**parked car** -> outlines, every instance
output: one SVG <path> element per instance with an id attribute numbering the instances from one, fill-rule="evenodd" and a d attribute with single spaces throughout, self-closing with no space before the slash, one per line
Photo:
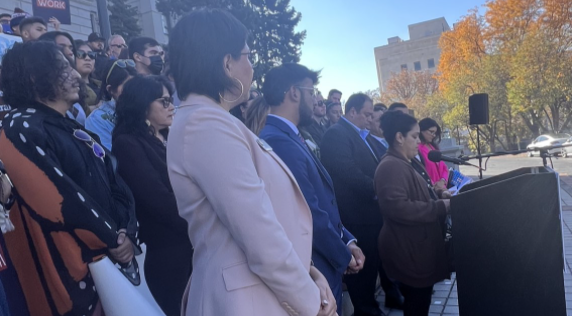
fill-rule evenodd
<path id="1" fill-rule="evenodd" d="M 528 151 L 528 157 L 532 157 L 535 155 L 539 155 L 540 151 L 535 149 L 541 149 L 561 145 L 571 138 L 570 134 L 562 133 L 556 134 L 545 134 L 538 137 L 530 144 L 526 147 L 531 151 Z M 547 151 L 551 154 L 557 155 L 562 153 L 562 148 L 554 148 Z"/>
<path id="2" fill-rule="evenodd" d="M 567 140 L 567 141 L 563 143 L 563 145 L 567 145 L 571 147 L 562 147 L 561 150 L 561 156 L 565 158 L 571 155 L 572 155 L 572 137 Z"/>

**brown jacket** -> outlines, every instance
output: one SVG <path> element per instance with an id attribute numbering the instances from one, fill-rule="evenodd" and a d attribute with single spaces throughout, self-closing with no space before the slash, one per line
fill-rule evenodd
<path id="1" fill-rule="evenodd" d="M 427 184 L 406 159 L 398 153 L 390 149 L 381 161 L 376 171 L 374 180 L 377 195 L 384 222 L 379 238 L 378 245 L 379 251 L 385 270 L 390 277 L 411 287 L 428 287 L 433 285 L 448 276 L 446 253 L 442 229 L 446 211 L 445 203 L 441 200 L 435 201 L 431 199 L 428 191 Z"/>

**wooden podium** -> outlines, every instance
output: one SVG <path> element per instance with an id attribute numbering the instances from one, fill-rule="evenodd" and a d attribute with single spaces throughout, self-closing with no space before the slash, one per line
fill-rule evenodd
<path id="1" fill-rule="evenodd" d="M 462 188 L 459 194 L 451 199 L 452 232 L 454 247 L 454 255 L 457 274 L 459 309 L 460 316 L 537 316 L 541 315 L 566 316 L 566 307 L 563 272 L 564 264 L 559 176 L 552 169 L 544 167 L 533 167 L 520 169 L 469 184 Z"/>

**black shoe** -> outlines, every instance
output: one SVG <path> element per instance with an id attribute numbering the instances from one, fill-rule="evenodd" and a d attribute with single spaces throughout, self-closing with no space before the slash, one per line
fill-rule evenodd
<path id="1" fill-rule="evenodd" d="M 390 298 L 386 297 L 385 302 L 385 307 L 387 308 L 394 309 L 403 310 L 403 305 L 404 301 L 403 298 Z"/>

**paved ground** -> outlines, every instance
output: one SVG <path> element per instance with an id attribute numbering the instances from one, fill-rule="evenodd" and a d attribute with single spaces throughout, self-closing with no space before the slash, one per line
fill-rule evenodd
<path id="1" fill-rule="evenodd" d="M 553 160 L 554 170 L 560 174 L 561 178 L 561 191 L 564 243 L 567 271 L 564 275 L 567 307 L 567 315 L 572 316 L 572 158 L 559 158 Z M 456 281 L 453 274 L 452 280 L 446 280 L 435 285 L 435 292 L 433 296 L 429 315 L 434 316 L 450 316 L 459 315 Z M 512 156 L 493 158 L 490 159 L 487 166 L 487 171 L 483 172 L 484 177 L 495 175 L 522 167 L 537 166 L 542 166 L 542 160 L 536 157 L 530 158 L 522 155 L 520 156 Z M 478 169 L 464 166 L 460 169 L 464 174 L 476 177 L 478 174 Z M 344 295 L 344 312 L 343 316 L 347 316 L 351 315 L 351 306 L 345 306 L 350 302 L 346 292 Z M 403 316 L 403 311 L 383 309 L 388 316 Z M 383 305 L 384 299 L 383 292 L 380 292 L 378 298 L 381 307 Z M 470 163 L 478 164 L 477 160 Z M 550 315 L 547 309 L 546 316 Z"/>

